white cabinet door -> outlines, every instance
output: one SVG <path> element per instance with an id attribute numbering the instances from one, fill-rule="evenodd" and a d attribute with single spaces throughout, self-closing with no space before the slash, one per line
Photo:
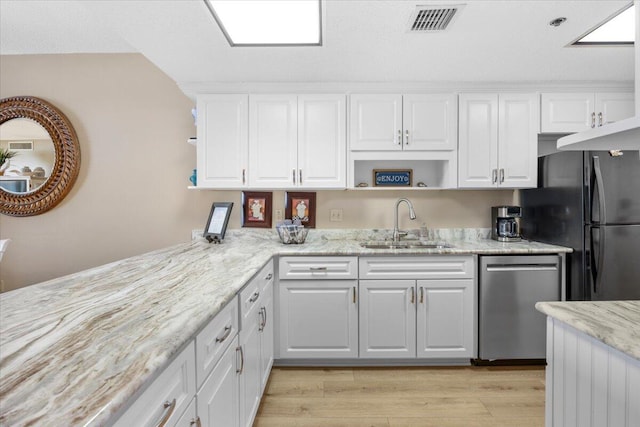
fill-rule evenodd
<path id="1" fill-rule="evenodd" d="M 249 185 L 254 188 L 285 188 L 292 187 L 297 181 L 297 100 L 296 95 L 251 95 L 249 99 Z"/>
<path id="2" fill-rule="evenodd" d="M 500 94 L 499 98 L 498 165 L 499 169 L 498 178 L 499 187 L 507 188 L 537 187 L 537 149 L 538 145 L 537 136 L 539 132 L 539 109 L 536 94 Z"/>
<path id="3" fill-rule="evenodd" d="M 455 150 L 457 146 L 457 97 L 453 94 L 423 94 L 419 95 L 403 95 L 403 150 Z"/>
<path id="4" fill-rule="evenodd" d="M 596 93 L 595 100 L 596 122 L 597 126 L 601 126 L 605 124 L 610 123 L 629 118 L 634 116 L 635 110 L 634 94 L 631 92 L 613 92 L 611 93 Z"/>
<path id="5" fill-rule="evenodd" d="M 238 372 L 240 368 L 239 363 L 240 353 L 237 336 L 233 341 L 199 391 L 196 398 L 198 415 L 203 426 L 216 427 L 239 427 L 239 377 Z"/>
<path id="6" fill-rule="evenodd" d="M 264 389 L 268 380 L 274 359 L 274 329 L 273 280 L 271 280 L 263 290 L 260 305 L 260 315 L 261 315 L 259 328 L 260 334 L 260 361 L 261 383 L 261 394 Z"/>
<path id="7" fill-rule="evenodd" d="M 203 95 L 197 97 L 197 181 L 198 187 L 223 188 L 243 188 L 247 184 L 248 150 L 248 95 Z"/>
<path id="8" fill-rule="evenodd" d="M 280 322 L 280 333 L 279 352 L 281 358 L 353 358 L 358 356 L 357 280 L 282 280 L 279 284 Z"/>
<path id="9" fill-rule="evenodd" d="M 252 320 L 242 324 L 242 328 L 240 332 L 241 364 L 240 369 L 240 425 L 244 427 L 251 427 L 259 405 L 261 396 L 261 380 L 262 376 L 260 370 L 260 338 L 259 331 L 260 319 L 259 310 L 252 310 Z"/>
<path id="10" fill-rule="evenodd" d="M 459 132 L 459 188 L 478 188 L 495 186 L 497 179 L 498 160 L 497 156 L 498 144 L 498 94 L 460 94 Z"/>
<path id="11" fill-rule="evenodd" d="M 386 151 L 395 150 L 402 150 L 402 96 L 391 94 L 355 94 L 350 96 L 350 151 L 365 150 L 369 151 L 382 150 Z"/>
<path id="12" fill-rule="evenodd" d="M 421 280 L 417 281 L 418 291 L 417 332 L 417 356 L 425 358 L 470 358 L 475 356 L 475 321 L 476 317 L 474 287 L 474 279 L 463 279 L 461 280 Z"/>
<path id="13" fill-rule="evenodd" d="M 345 95 L 331 95 L 320 94 L 316 95 L 298 95 L 298 186 L 310 188 L 346 188 L 346 124 Z"/>
<path id="14" fill-rule="evenodd" d="M 359 285 L 360 302 L 359 307 L 359 342 L 361 358 L 412 358 L 416 356 L 416 280 L 360 280 Z"/>
<path id="15" fill-rule="evenodd" d="M 587 92 L 585 93 L 543 93 L 541 96 L 541 132 L 560 133 L 580 132 L 592 128 L 595 120 L 595 115 L 594 96 L 593 92 Z"/>

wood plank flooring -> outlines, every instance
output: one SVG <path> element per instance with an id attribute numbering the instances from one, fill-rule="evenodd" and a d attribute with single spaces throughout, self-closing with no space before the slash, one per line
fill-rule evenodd
<path id="1" fill-rule="evenodd" d="M 504 427 L 544 427 L 545 372 L 542 366 L 513 367 L 424 367 L 392 368 L 273 368 L 254 425 L 258 427 L 319 426 L 344 427 Z"/>

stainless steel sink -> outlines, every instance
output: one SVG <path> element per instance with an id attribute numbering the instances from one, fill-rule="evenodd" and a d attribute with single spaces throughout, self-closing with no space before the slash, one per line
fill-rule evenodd
<path id="1" fill-rule="evenodd" d="M 415 240 L 417 241 L 373 241 L 362 243 L 361 246 L 365 248 L 374 249 L 443 249 L 453 247 L 443 242 L 424 242 Z"/>

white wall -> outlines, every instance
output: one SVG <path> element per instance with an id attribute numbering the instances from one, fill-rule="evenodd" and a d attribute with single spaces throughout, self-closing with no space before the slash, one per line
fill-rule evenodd
<path id="1" fill-rule="evenodd" d="M 230 228 L 240 228 L 240 191 L 188 191 L 189 177 L 196 163 L 195 148 L 185 141 L 196 132 L 190 112 L 193 104 L 166 75 L 139 54 L 83 54 L 79 55 L 42 55 L 2 56 L 0 63 L 0 98 L 21 95 L 37 96 L 52 103 L 65 113 L 75 127 L 81 145 L 81 170 L 76 184 L 63 202 L 49 212 L 38 216 L 19 218 L 0 215 L 0 239 L 13 239 L 0 265 L 1 290 L 5 291 L 21 287 L 188 240 L 192 229 L 204 228 L 212 201 L 235 201 Z M 417 227 L 423 222 L 432 227 L 489 227 L 490 206 L 512 203 L 513 191 L 442 191 L 408 192 L 390 190 L 377 192 L 355 191 L 332 191 L 318 192 L 317 226 L 321 228 L 392 228 L 394 202 L 398 197 L 407 196 L 415 203 L 419 220 L 409 224 L 404 213 L 401 227 Z M 330 209 L 344 209 L 344 222 L 329 222 Z M 274 192 L 274 209 L 284 208 L 284 192 Z"/>

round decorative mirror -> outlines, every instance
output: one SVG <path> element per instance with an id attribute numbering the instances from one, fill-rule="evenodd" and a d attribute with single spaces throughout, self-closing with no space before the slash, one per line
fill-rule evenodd
<path id="1" fill-rule="evenodd" d="M 80 167 L 80 150 L 76 133 L 67 117 L 53 105 L 39 98 L 22 96 L 2 99 L 0 103 L 0 213 L 13 216 L 29 216 L 44 213 L 58 204 L 70 191 L 78 175 Z"/>

